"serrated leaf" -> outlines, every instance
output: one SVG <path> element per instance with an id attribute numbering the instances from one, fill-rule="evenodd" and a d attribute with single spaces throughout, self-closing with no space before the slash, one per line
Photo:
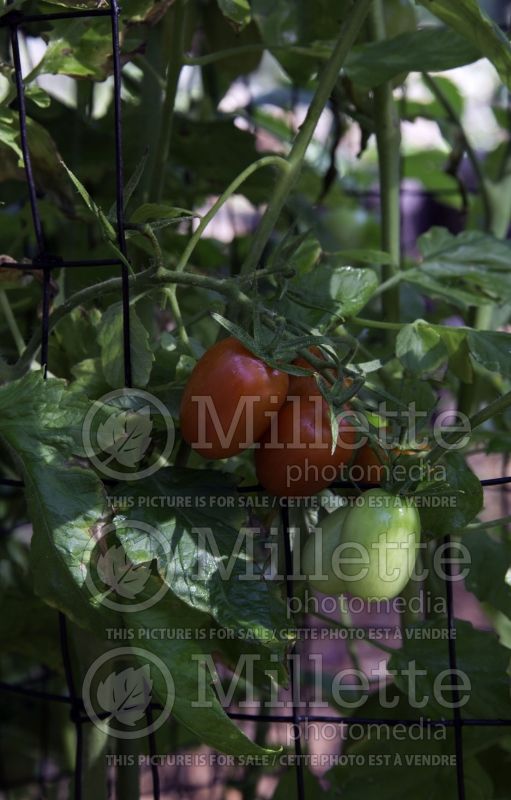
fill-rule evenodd
<path id="1" fill-rule="evenodd" d="M 400 330 L 396 338 L 396 355 L 407 370 L 413 375 L 421 377 L 426 377 L 434 372 L 448 360 L 448 351 L 439 332 L 425 321 L 419 319 L 413 323 L 405 326 Z"/>
<path id="2" fill-rule="evenodd" d="M 445 469 L 445 479 L 448 489 L 443 495 L 452 497 L 452 505 L 441 507 L 422 505 L 419 508 L 423 529 L 437 537 L 447 535 L 462 529 L 477 516 L 483 506 L 483 491 L 480 481 L 467 464 L 463 456 L 456 452 L 446 452 L 441 462 Z M 433 496 L 438 489 L 425 482 L 419 485 L 418 490 L 425 493 L 430 489 Z"/>
<path id="3" fill-rule="evenodd" d="M 151 652 L 166 664 L 171 674 L 175 687 L 175 695 L 171 714 L 199 737 L 200 741 L 221 751 L 235 755 L 272 755 L 282 748 L 265 748 L 250 740 L 233 720 L 228 717 L 217 696 L 212 684 L 216 676 L 210 676 L 202 660 L 218 647 L 213 635 L 209 642 L 207 635 L 211 626 L 211 619 L 176 599 L 168 591 L 158 603 L 140 612 L 131 613 L 129 622 L 131 627 L 144 643 L 144 648 Z M 154 694 L 164 704 L 167 699 L 167 688 L 159 670 L 154 670 Z M 192 632 L 192 638 L 175 636 L 169 648 L 169 642 L 157 634 L 168 629 L 169 624 L 177 626 L 178 630 L 188 630 Z M 145 589 L 148 598 L 155 596 L 161 586 L 156 578 L 152 576 Z M 198 702 L 198 684 L 203 686 L 204 702 Z M 205 633 L 206 637 L 193 634 L 196 630 L 198 634 Z M 154 629 L 156 636 L 151 636 Z"/>
<path id="4" fill-rule="evenodd" d="M 91 539 L 107 517 L 108 506 L 103 486 L 93 471 L 73 464 L 73 454 L 82 455 L 81 429 L 90 404 L 86 397 L 68 390 L 64 381 L 50 378 L 45 381 L 40 373 L 33 373 L 0 388 L 0 437 L 7 444 L 22 472 L 29 515 L 34 529 L 30 554 L 36 593 L 50 605 L 61 610 L 79 625 L 98 631 L 104 626 L 119 626 L 119 616 L 101 605 L 99 598 L 91 595 L 86 583 Z"/>
<path id="5" fill-rule="evenodd" d="M 161 470 L 149 479 L 140 480 L 132 486 L 121 484 L 114 493 L 121 501 L 115 519 L 121 521 L 124 515 L 123 502 L 133 503 L 129 519 L 135 519 L 157 527 L 170 544 L 170 554 L 157 553 L 158 569 L 173 594 L 194 609 L 211 614 L 218 624 L 235 631 L 237 636 L 247 633 L 248 637 L 281 654 L 288 641 L 278 633 L 286 627 L 282 615 L 285 610 L 274 585 L 264 580 L 257 564 L 252 562 L 249 546 L 251 535 L 244 527 L 246 512 L 235 490 L 233 477 L 214 471 L 174 468 Z M 122 531 L 121 544 L 133 563 L 149 563 L 155 556 L 153 549 L 141 545 L 139 529 Z M 148 498 L 167 497 L 167 504 L 148 502 Z M 248 569 L 251 576 L 250 580 L 242 579 Z"/>
<path id="6" fill-rule="evenodd" d="M 444 297 L 447 301 L 464 307 L 472 305 L 481 305 L 507 302 L 511 297 L 511 273 L 509 266 L 511 255 L 511 248 L 509 244 L 485 233 L 474 231 L 467 231 L 455 236 L 443 228 L 433 227 L 417 241 L 424 259 L 419 268 L 405 273 L 405 280 L 418 284 L 433 294 Z"/>
<path id="7" fill-rule="evenodd" d="M 302 323 L 320 327 L 326 321 L 330 322 L 332 315 L 348 318 L 362 309 L 374 292 L 378 284 L 377 274 L 369 268 L 356 268 L 349 266 L 336 266 L 336 259 L 332 256 L 319 263 L 312 270 L 289 281 L 289 291 L 283 300 L 278 305 L 279 313 L 291 319 L 297 317 Z"/>

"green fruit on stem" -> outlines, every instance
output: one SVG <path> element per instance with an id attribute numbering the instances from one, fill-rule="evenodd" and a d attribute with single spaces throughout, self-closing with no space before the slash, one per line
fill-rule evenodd
<path id="1" fill-rule="evenodd" d="M 342 528 L 346 517 L 350 510 L 347 505 L 336 510 L 323 519 L 315 532 L 306 539 L 302 553 L 302 574 L 306 576 L 309 584 L 314 588 L 326 594 L 336 595 L 344 593 L 344 585 L 339 575 L 338 565 L 339 561 L 336 551 L 339 547 Z"/>
<path id="2" fill-rule="evenodd" d="M 418 552 L 421 528 L 418 510 L 410 499 L 391 494 L 381 489 L 371 489 L 359 497 L 355 506 L 340 508 L 325 518 L 314 534 L 306 540 L 302 555 L 302 572 L 306 577 L 310 586 L 326 594 L 337 595 L 347 593 L 365 600 L 371 599 L 380 600 L 390 599 L 400 594 L 412 576 Z"/>
<path id="3" fill-rule="evenodd" d="M 391 494 L 377 487 L 366 492 L 358 500 L 358 504 L 351 508 L 342 527 L 341 540 L 344 546 L 342 554 L 342 578 L 345 590 L 362 599 L 390 599 L 400 594 L 412 576 L 418 553 L 421 528 L 418 509 L 410 499 Z"/>

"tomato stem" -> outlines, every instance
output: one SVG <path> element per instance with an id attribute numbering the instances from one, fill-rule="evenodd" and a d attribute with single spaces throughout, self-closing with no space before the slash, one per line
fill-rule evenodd
<path id="1" fill-rule="evenodd" d="M 167 64 L 167 70 L 164 102 L 161 110 L 159 135 L 152 175 L 150 194 L 154 202 L 160 202 L 162 197 L 172 132 L 175 103 L 179 79 L 183 63 L 183 56 L 187 1 L 183 0 L 176 0 L 167 13 L 166 26 L 164 30 L 164 35 L 168 33 L 169 42 L 165 45 L 168 49 L 169 56 Z"/>
<path id="2" fill-rule="evenodd" d="M 400 191 L 401 169 L 400 146 L 401 139 L 399 114 L 393 96 L 393 89 L 391 81 L 387 81 L 374 88 L 374 119 L 376 130 L 380 192 L 381 224 L 381 249 L 389 253 L 390 259 L 388 264 L 382 265 L 382 278 L 386 282 L 399 272 L 401 265 L 401 224 Z M 400 303 L 398 283 L 391 283 L 381 297 L 384 317 L 391 323 L 399 319 Z M 380 41 L 386 38 L 386 27 L 382 0 L 374 0 L 369 20 L 374 41 Z"/>
<path id="3" fill-rule="evenodd" d="M 204 231 L 223 205 L 251 175 L 259 169 L 269 166 L 277 166 L 282 170 L 284 174 L 289 171 L 289 166 L 287 160 L 280 156 L 266 156 L 251 164 L 234 179 L 202 218 L 194 233 L 191 237 L 176 267 L 176 272 L 181 272 L 185 270 L 193 251 L 199 242 Z"/>
<path id="4" fill-rule="evenodd" d="M 346 320 L 346 324 L 353 324 L 359 327 L 363 327 L 393 331 L 398 331 L 405 326 L 406 323 L 392 322 L 355 317 L 352 317 Z"/>
<path id="5" fill-rule="evenodd" d="M 484 531 L 489 528 L 497 527 L 503 525 L 507 525 L 511 523 L 511 514 L 506 516 L 488 521 L 478 523 L 470 524 L 466 526 L 465 531 L 468 532 Z"/>
<path id="6" fill-rule="evenodd" d="M 19 355 L 21 355 L 25 348 L 25 343 L 14 314 L 12 310 L 6 293 L 4 290 L 0 290 L 0 307 L 4 314 L 8 327 L 16 345 Z"/>
<path id="7" fill-rule="evenodd" d="M 241 268 L 241 274 L 249 273 L 256 269 L 286 201 L 298 178 L 304 161 L 307 149 L 311 141 L 318 122 L 336 83 L 342 66 L 361 28 L 369 10 L 372 0 L 357 0 L 345 20 L 333 51 L 321 74 L 316 91 L 308 110 L 306 118 L 296 136 L 287 160 L 289 168 L 282 173 L 275 186 L 273 193 L 253 239 L 251 248 Z"/>

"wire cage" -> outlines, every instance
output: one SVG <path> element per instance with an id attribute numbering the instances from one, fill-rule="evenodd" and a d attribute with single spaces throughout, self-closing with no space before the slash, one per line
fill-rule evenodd
<path id="1" fill-rule="evenodd" d="M 122 279 L 123 343 L 124 347 L 124 381 L 126 387 L 132 387 L 132 371 L 129 317 L 130 313 L 130 291 L 128 269 L 125 261 L 116 258 L 95 260 L 80 259 L 65 260 L 47 250 L 43 226 L 40 216 L 28 142 L 25 91 L 20 59 L 19 28 L 37 22 L 68 19 L 106 17 L 110 18 L 113 61 L 113 92 L 115 139 L 115 192 L 118 247 L 127 259 L 123 197 L 124 183 L 122 147 L 121 72 L 119 29 L 120 8 L 116 0 L 110 0 L 109 9 L 87 9 L 28 15 L 19 10 L 12 10 L 0 17 L 0 26 L 8 28 L 14 65 L 21 146 L 37 252 L 30 262 L 1 264 L 10 268 L 30 270 L 35 268 L 42 271 L 42 307 L 41 364 L 46 375 L 48 363 L 49 324 L 52 270 L 96 266 L 119 268 Z M 68 694 L 61 695 L 35 689 L 28 685 L 0 683 L 0 691 L 16 693 L 22 697 L 68 706 L 76 735 L 74 774 L 74 800 L 81 800 L 83 793 L 83 726 L 92 722 L 84 712 L 82 699 L 77 691 L 71 660 L 66 617 L 58 611 L 61 652 Z M 417 719 L 397 719 L 362 717 L 350 718 L 317 714 L 300 714 L 294 698 L 297 676 L 293 665 L 290 671 L 290 686 L 293 699 L 291 715 L 227 712 L 233 720 L 246 720 L 292 725 L 295 757 L 296 796 L 298 800 L 311 800 L 305 789 L 301 726 L 305 721 L 349 726 L 353 721 L 358 725 L 412 726 L 417 724 Z M 447 659 L 452 678 L 453 716 L 439 720 L 421 719 L 419 725 L 430 728 L 453 729 L 457 796 L 461 800 L 466 796 L 464 769 L 463 729 L 467 727 L 511 727 L 511 718 L 492 719 L 466 718 L 461 715 L 459 704 L 456 641 L 452 636 L 448 638 Z M 291 599 L 293 590 L 292 576 L 293 572 L 290 538 L 289 510 L 284 502 L 281 511 L 284 536 L 287 597 Z M 456 616 L 453 599 L 451 558 L 446 558 L 444 584 L 448 629 L 453 630 Z M 160 797 L 159 767 L 151 760 L 152 790 L 154 800 Z M 511 475 L 480 481 L 483 486 L 502 486 L 511 483 Z M 154 733 L 149 733 L 147 745 L 150 757 L 156 754 Z M 22 486 L 22 482 L 0 477 L 0 485 Z M 160 707 L 151 703 L 146 710 L 147 722 L 151 728 L 153 709 Z M 444 538 L 447 554 L 451 554 L 451 537 Z M 345 488 L 351 484 L 338 483 L 333 486 Z M 378 192 L 368 192 L 372 195 L 378 197 Z"/>

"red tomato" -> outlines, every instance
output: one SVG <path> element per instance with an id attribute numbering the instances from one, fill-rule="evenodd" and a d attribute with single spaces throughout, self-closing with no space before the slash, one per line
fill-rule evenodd
<path id="1" fill-rule="evenodd" d="M 317 391 L 311 398 L 302 395 L 286 402 L 259 443 L 261 447 L 255 451 L 256 474 L 261 485 L 272 494 L 283 497 L 301 497 L 313 495 L 325 488 L 337 478 L 340 466 L 350 460 L 353 452 L 352 447 L 357 435 L 350 421 L 346 419 L 342 420 L 339 429 L 339 440 L 332 455 L 332 437 L 327 404 Z"/>
<path id="2" fill-rule="evenodd" d="M 389 461 L 388 454 L 380 447 L 374 445 L 369 441 L 356 452 L 354 462 L 351 468 L 351 475 L 353 480 L 358 483 L 363 483 L 380 484 L 384 478 Z"/>
<path id="3" fill-rule="evenodd" d="M 207 459 L 220 459 L 235 455 L 250 446 L 263 435 L 270 424 L 271 414 L 279 410 L 286 399 L 289 381 L 288 375 L 269 366 L 247 350 L 237 339 L 230 337 L 212 346 L 200 359 L 191 374 L 182 397 L 180 414 L 182 437 L 199 453 Z"/>

